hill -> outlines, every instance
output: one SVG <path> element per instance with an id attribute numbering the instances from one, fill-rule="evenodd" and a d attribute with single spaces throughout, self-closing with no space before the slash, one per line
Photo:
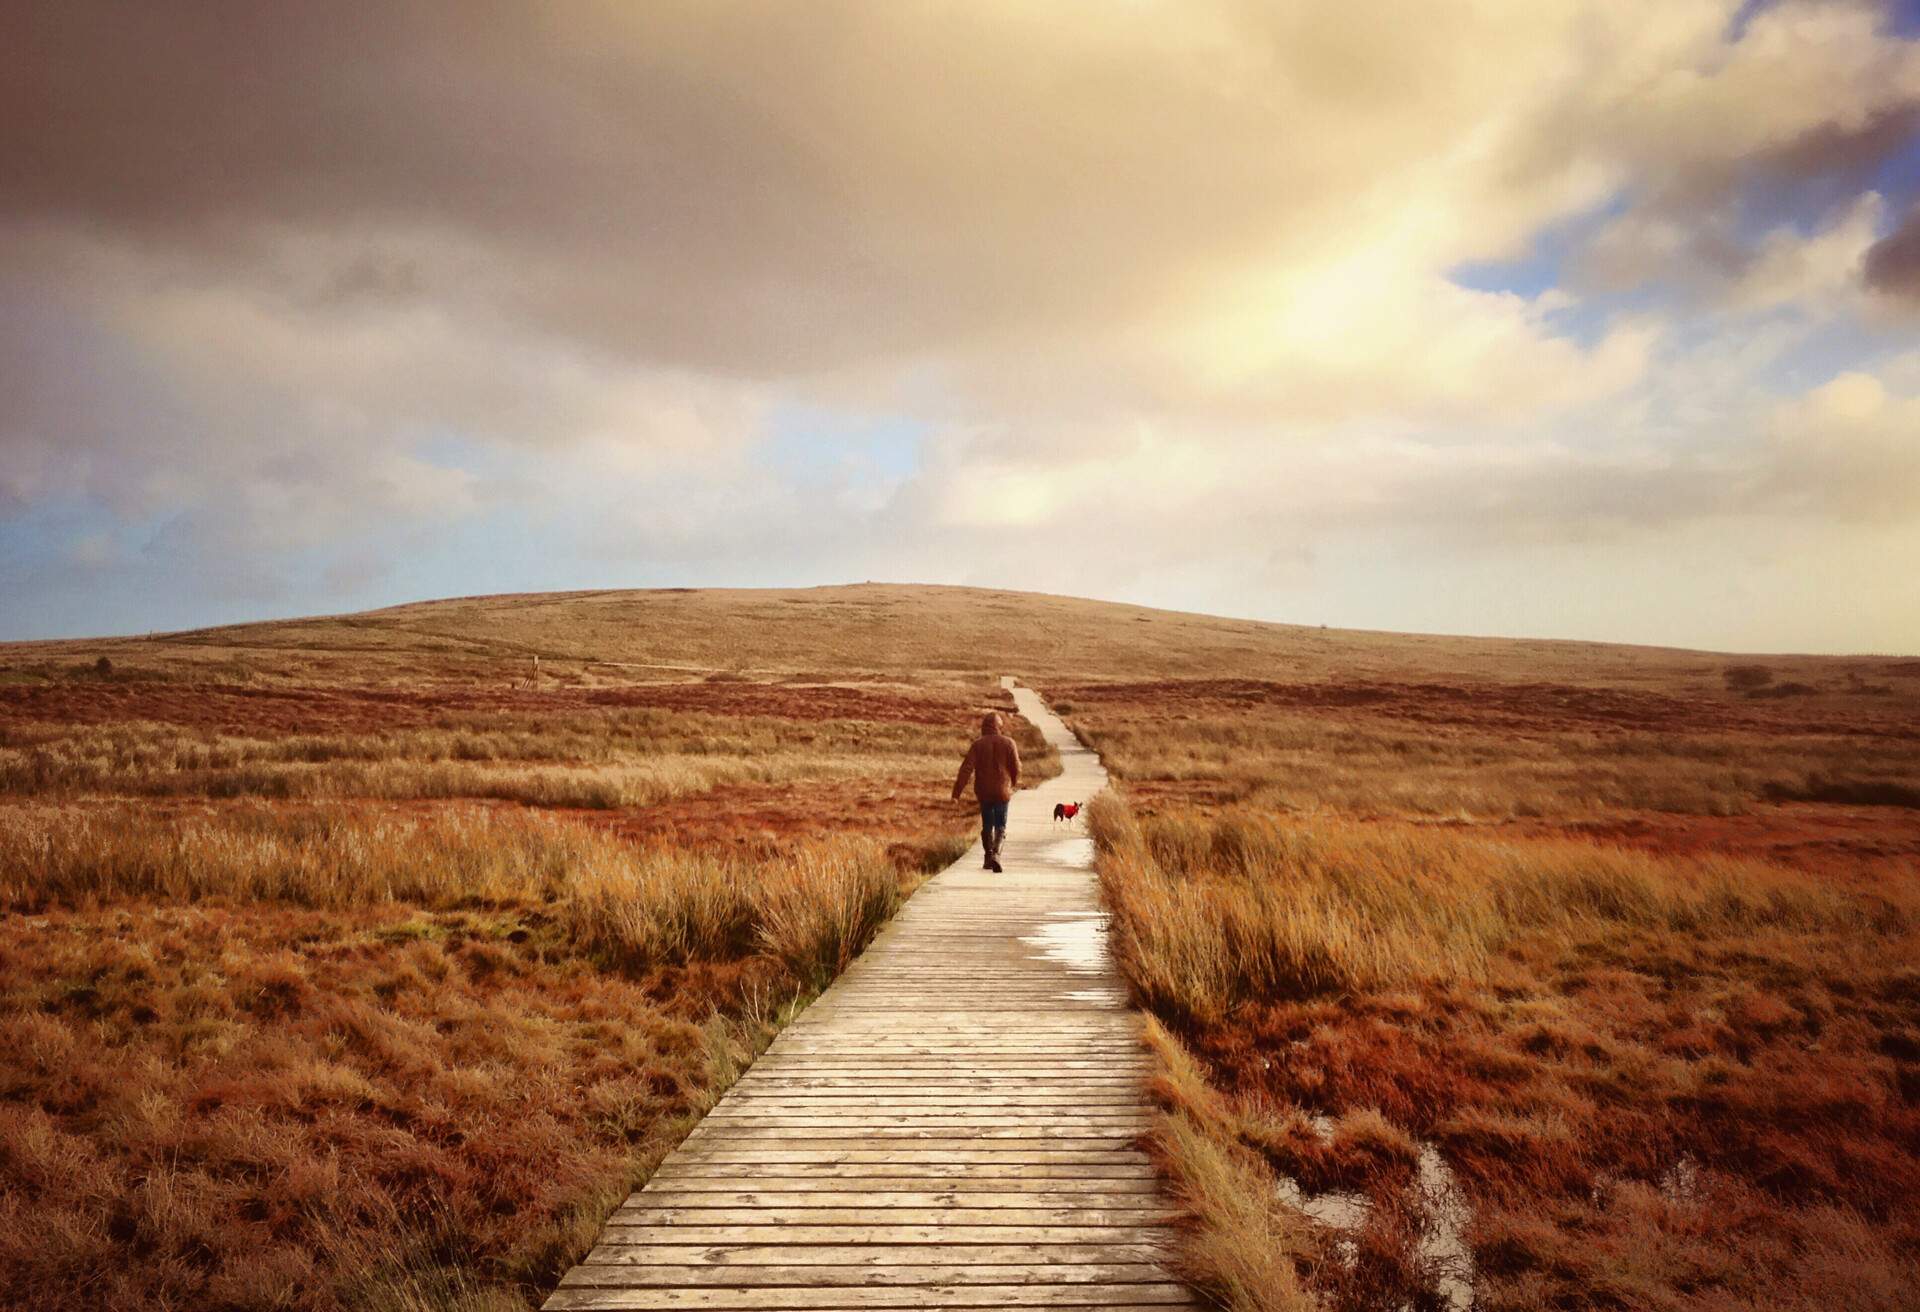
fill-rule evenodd
<path id="1" fill-rule="evenodd" d="M 1905 680 L 1909 692 L 1920 687 L 1920 658 L 1778 656 L 1740 657 L 1681 649 L 1558 640 L 1397 634 L 1241 620 L 1045 594 L 960 587 L 871 583 L 798 589 L 664 589 L 497 595 L 420 602 L 356 614 L 237 625 L 158 635 L 0 644 L 0 667 L 17 672 L 40 663 L 108 657 L 184 671 L 201 664 L 217 675 L 291 676 L 304 672 L 402 679 L 423 673 L 451 675 L 530 667 L 536 656 L 550 673 L 589 677 L 719 673 L 784 678 L 814 673 L 918 675 L 1139 678 L 1193 675 L 1296 679 L 1421 677 L 1558 681 L 1630 686 L 1711 688 L 1731 663 L 1765 662 L 1780 679 L 1842 691 L 1855 681 Z"/>

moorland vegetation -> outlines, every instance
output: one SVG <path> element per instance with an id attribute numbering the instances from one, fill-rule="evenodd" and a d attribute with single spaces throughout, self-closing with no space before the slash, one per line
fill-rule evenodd
<path id="1" fill-rule="evenodd" d="M 1841 666 L 1804 697 L 1751 699 L 1752 675 L 1694 689 L 1447 680 L 1086 682 L 1053 689 L 1121 782 L 1091 813 L 1117 962 L 1156 1025 L 1163 1113 L 1153 1147 L 1192 1213 L 1182 1255 L 1188 1274 L 1233 1309 L 1376 1308 L 1894 1309 L 1909 1306 L 1920 1269 L 1920 887 L 1914 880 L 1920 774 L 1920 689 L 1857 692 L 1859 669 Z"/>
<path id="2" fill-rule="evenodd" d="M 0 646 L 0 1279 L 35 1307 L 526 1308 L 589 1243 L 602 1218 L 923 874 L 963 850 L 972 821 L 944 800 L 957 755 L 1005 672 L 1038 686 L 1115 771 L 1119 796 L 1094 809 L 1118 961 L 1154 1019 L 1164 1117 L 1153 1146 L 1191 1211 L 1182 1261 L 1232 1308 L 1458 1306 L 1464 1288 L 1485 1308 L 1904 1307 L 1915 1280 L 1920 1009 L 1912 871 L 1920 862 L 1920 662 L 1893 658 L 1731 657 L 1666 649 L 1340 632 L 986 590 L 868 586 L 783 592 L 665 590 L 461 599 L 357 615 L 136 638 Z"/>
<path id="3" fill-rule="evenodd" d="M 944 794 L 981 706 L 1011 706 L 994 683 L 964 675 L 875 681 L 865 669 L 774 680 L 739 674 L 534 663 L 520 654 L 449 653 L 440 639 L 327 651 L 243 635 L 244 652 L 181 638 L 113 644 L 113 656 L 70 658 L 59 644 L 14 648 L 0 664 L 0 1275 L 9 1298 L 40 1307 L 515 1309 L 536 1305 L 618 1204 L 792 1014 L 841 970 L 919 879 L 965 850 L 973 823 Z M 1037 778 L 1053 764 L 1029 725 L 1019 722 Z"/>

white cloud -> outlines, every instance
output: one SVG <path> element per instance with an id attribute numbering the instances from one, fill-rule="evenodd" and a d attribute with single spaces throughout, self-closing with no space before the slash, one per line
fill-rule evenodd
<path id="1" fill-rule="evenodd" d="M 1920 47 L 1881 32 L 1875 10 L 1846 0 L 1780 0 L 1727 42 L 1736 0 L 1551 0 L 1414 15 L 1398 0 L 1303 4 L 805 5 L 358 6 L 255 33 L 244 50 L 209 16 L 35 0 L 33 42 L 0 17 L 0 80 L 18 102 L 62 111 L 3 120 L 0 159 L 0 272 L 19 301 L 0 358 L 0 516 L 76 497 L 152 534 L 150 557 L 193 562 L 248 595 L 273 596 L 315 555 L 329 589 L 391 578 L 389 554 L 506 510 L 597 559 L 943 572 L 987 535 L 977 568 L 1004 569 L 1042 549 L 1073 555 L 1087 576 L 1194 581 L 1225 571 L 1288 588 L 1330 567 L 1314 536 L 1358 534 L 1467 552 L 1492 542 L 1605 544 L 1769 517 L 1857 534 L 1911 512 L 1912 389 L 1855 339 L 1863 265 L 1889 218 L 1870 192 L 1752 233 L 1751 180 L 1787 193 L 1899 144 L 1920 101 Z M 865 470 L 825 450 L 807 476 L 763 461 L 761 442 L 791 405 L 910 417 L 934 431 L 916 475 Z M 1526 295 L 1468 289 L 1450 278 L 1462 262 L 1526 258 L 1545 227 L 1617 205 L 1570 282 Z M 1783 362 L 1805 356 L 1881 379 L 1876 400 L 1847 379 L 1779 407 Z M 1606 319 L 1607 293 L 1633 286 L 1644 308 Z"/>

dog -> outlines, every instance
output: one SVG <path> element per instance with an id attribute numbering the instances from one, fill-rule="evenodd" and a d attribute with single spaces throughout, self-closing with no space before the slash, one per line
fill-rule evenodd
<path id="1" fill-rule="evenodd" d="M 1081 808 L 1081 802 L 1055 804 L 1053 815 L 1054 822 L 1065 820 L 1072 823 Z"/>

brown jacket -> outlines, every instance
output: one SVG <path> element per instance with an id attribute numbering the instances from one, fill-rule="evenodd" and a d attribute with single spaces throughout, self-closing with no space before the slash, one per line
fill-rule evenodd
<path id="1" fill-rule="evenodd" d="M 971 776 L 976 798 L 985 802 L 1009 802 L 1017 788 L 1020 772 L 1020 761 L 1016 743 L 1004 733 L 984 733 L 973 742 L 961 764 L 952 794 L 955 799 L 960 798 Z"/>

